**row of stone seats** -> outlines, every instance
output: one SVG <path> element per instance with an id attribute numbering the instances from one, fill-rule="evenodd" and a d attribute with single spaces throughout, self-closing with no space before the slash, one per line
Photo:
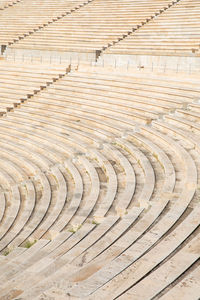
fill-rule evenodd
<path id="1" fill-rule="evenodd" d="M 10 62 L 1 61 L 0 66 L 0 99 L 1 97 L 0 115 L 4 114 L 13 109 L 23 101 L 24 101 L 48 86 L 67 72 L 67 68 L 60 66 L 53 66 L 51 67 L 43 65 L 31 65 L 25 64 L 22 66 L 16 63 L 14 64 L 8 63 Z"/>
<path id="2" fill-rule="evenodd" d="M 88 68 L 87 71 L 81 70 L 71 72 L 29 99 L 0 119 L 2 153 L 5 162 L 0 161 L 0 180 L 2 197 L 4 205 L 1 215 L 3 224 L 9 221 L 7 199 L 8 191 L 21 211 L 15 217 L 10 235 L 9 229 L 2 231 L 5 237 L 2 241 L 2 251 L 14 249 L 6 256 L 0 256 L 1 297 L 29 299 L 42 299 L 46 297 L 89 299 L 116 298 L 139 299 L 146 286 L 144 299 L 149 299 L 161 293 L 167 294 L 166 288 L 183 274 L 190 277 L 190 273 L 184 272 L 192 266 L 194 274 L 198 272 L 196 261 L 199 257 L 199 209 L 198 196 L 199 174 L 199 147 L 192 135 L 182 138 L 179 126 L 172 127 L 165 121 L 172 116 L 172 111 L 183 111 L 197 99 L 199 92 L 198 80 L 191 80 L 191 85 L 181 77 L 171 80 L 166 76 L 159 77 L 136 73 L 134 75 L 111 73 L 95 68 Z M 30 201 L 28 197 L 23 198 L 23 187 L 16 185 L 22 196 L 12 194 L 14 185 L 11 176 L 17 183 L 21 180 L 28 182 L 27 195 L 32 189 L 32 196 L 35 200 Z M 28 249 L 23 247 L 27 241 L 38 241 Z M 147 121 L 144 113 L 149 110 L 155 115 Z M 160 283 L 149 285 L 149 281 L 160 277 Z M 143 112 L 139 114 L 139 105 L 143 104 Z M 165 109 L 155 108 L 161 102 Z M 165 272 L 169 272 L 170 276 L 164 281 Z M 151 96 L 149 101 L 146 100 L 148 89 Z M 153 102 L 147 111 L 144 105 Z M 132 108 L 138 104 L 137 115 Z M 131 110 L 126 109 L 128 101 Z M 27 211 L 29 203 L 33 206 Z M 157 111 L 162 112 L 162 118 Z"/>
<path id="3" fill-rule="evenodd" d="M 195 299 L 199 299 L 198 298 L 200 294 L 200 281 L 199 283 L 200 275 L 200 268 L 198 265 L 198 267 L 191 271 L 191 273 L 186 276 L 176 285 L 171 288 L 167 293 L 160 298 L 160 299 L 164 300 L 171 299 L 181 299 L 185 300 L 189 299 L 191 294 L 192 294 Z"/>
<path id="4" fill-rule="evenodd" d="M 42 55 L 41 51 L 45 51 L 43 56 L 49 61 L 49 56 L 55 58 L 55 59 L 62 55 L 66 60 L 74 59 L 87 60 L 95 60 L 97 52 L 116 42 L 145 23 L 168 7 L 173 2 L 170 0 L 148 1 L 144 0 L 139 3 L 134 1 L 127 0 L 122 2 L 118 0 L 108 0 L 106 1 L 100 0 L 98 1 L 94 1 L 71 14 L 66 16 L 29 36 L 10 46 L 6 53 L 7 56 L 25 57 L 29 56 L 33 58 Z"/>
<path id="5" fill-rule="evenodd" d="M 67 14 L 75 10 L 91 1 L 78 0 L 74 1 L 70 0 L 65 1 L 61 0 L 58 2 L 54 0 L 44 0 L 39 2 L 30 1 L 28 0 L 18 1 L 17 4 L 4 10 L 0 14 L 0 28 L 1 32 L 0 37 L 0 45 L 7 45 L 16 41 L 24 37 L 33 33 L 39 29 L 42 28 L 55 21 Z"/>

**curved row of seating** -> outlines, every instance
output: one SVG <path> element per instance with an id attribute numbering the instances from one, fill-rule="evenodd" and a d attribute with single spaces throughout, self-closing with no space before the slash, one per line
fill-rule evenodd
<path id="1" fill-rule="evenodd" d="M 152 76 L 144 73 L 120 74 L 96 68 L 80 69 L 65 75 L 0 118 L 2 159 L 0 159 L 0 195 L 3 204 L 0 213 L 1 238 L 0 242 L 1 250 L 0 263 L 1 294 L 0 299 L 42 299 L 46 298 L 61 299 L 140 299 L 150 299 L 158 297 L 165 299 L 181 295 L 181 283 L 190 282 L 184 289 L 185 300 L 188 294 L 192 300 L 198 295 L 198 278 L 192 281 L 189 279 L 198 275 L 199 247 L 199 177 L 200 168 L 198 134 L 198 99 L 199 91 L 198 78 L 191 79 L 191 84 L 185 79 L 178 76 L 170 80 L 168 76 Z M 197 289 L 191 294 L 192 287 Z"/>

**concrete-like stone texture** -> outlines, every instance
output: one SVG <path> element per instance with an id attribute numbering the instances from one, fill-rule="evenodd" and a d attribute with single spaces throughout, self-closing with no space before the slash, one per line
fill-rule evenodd
<path id="1" fill-rule="evenodd" d="M 121 0 L 61 1 L 45 0 L 46 7 L 35 20 L 38 9 L 31 0 L 29 14 L 18 9 L 27 5 L 25 0 L 3 9 L 0 14 L 0 25 L 15 15 L 16 23 L 4 26 L 0 35 L 1 45 L 8 37 L 13 44 L 8 46 L 1 57 L 0 66 L 0 260 L 0 300 L 35 299 L 61 300 L 66 299 L 158 299 L 169 300 L 173 299 L 196 300 L 200 297 L 199 270 L 200 246 L 199 232 L 200 216 L 199 194 L 200 176 L 199 142 L 200 132 L 200 118 L 199 57 L 197 49 L 190 54 L 195 39 L 185 40 L 185 51 L 176 51 L 167 46 L 164 53 L 155 52 L 163 45 L 157 43 L 150 54 L 142 48 L 132 53 L 122 50 L 127 41 L 132 40 L 131 29 L 135 28 L 135 36 L 147 31 L 151 41 L 153 29 L 158 33 L 158 23 L 164 29 L 176 30 L 176 14 L 180 6 L 180 14 L 177 18 L 184 25 L 188 15 L 198 17 L 198 1 L 185 0 L 175 1 L 139 1 Z M 58 32 L 65 27 L 69 32 L 77 34 L 66 37 L 65 45 Z M 26 33 L 28 28 L 36 33 L 30 32 L 19 41 L 14 41 L 15 37 Z M 198 22 L 188 23 L 188 30 L 199 28 Z M 19 16 L 25 21 L 23 28 L 17 27 Z M 148 47 L 148 42 L 141 41 L 141 45 Z M 41 28 L 37 29 L 39 19 L 42 23 Z M 5 1 L 0 1 L 0 9 L 4 5 Z M 53 23 L 44 26 L 48 20 Z M 182 30 L 183 41 L 186 36 Z M 69 10 L 65 10 L 68 2 Z"/>

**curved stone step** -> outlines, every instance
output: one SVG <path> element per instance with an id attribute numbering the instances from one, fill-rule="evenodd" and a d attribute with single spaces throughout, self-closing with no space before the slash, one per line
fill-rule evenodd
<path id="1" fill-rule="evenodd" d="M 91 271 L 88 272 L 87 268 L 80 273 L 80 269 L 75 268 L 75 266 L 73 265 L 67 264 L 61 268 L 58 269 L 56 273 L 51 275 L 52 278 L 50 281 L 46 279 L 44 278 L 45 282 L 44 280 L 41 285 L 38 283 L 36 284 L 37 281 L 35 275 L 34 277 L 35 283 L 36 285 L 34 289 L 32 285 L 32 296 L 35 297 L 41 290 L 45 288 L 45 289 L 50 287 L 50 282 L 52 280 L 56 280 L 58 282 L 62 281 L 63 276 L 65 276 L 69 280 L 73 282 L 73 279 L 78 277 L 77 276 L 79 274 L 85 278 L 87 276 L 91 276 L 91 272 L 95 272 L 104 265 L 108 261 L 103 258 L 101 259 L 97 258 L 96 262 L 94 261 L 91 266 L 92 266 Z M 166 202 L 165 204 L 161 203 L 163 204 L 153 206 L 155 207 L 150 210 L 146 219 L 148 222 L 147 221 L 145 225 L 142 221 L 137 225 L 138 229 L 135 228 L 134 232 L 130 233 L 131 240 L 128 236 L 123 238 L 123 242 L 122 243 L 126 242 L 128 246 L 129 243 L 130 245 L 130 241 L 133 241 L 133 233 L 135 236 L 135 240 L 144 231 L 145 231 L 160 214 L 164 209 L 166 206 Z M 47 275 L 51 269 L 53 272 L 52 266 L 46 267 L 48 268 L 41 270 L 40 271 L 40 275 L 42 271 L 47 277 Z M 24 274 L 23 277 L 24 279 L 28 276 Z M 67 284 L 66 280 L 65 278 L 65 283 Z M 142 229 L 142 225 L 143 223 L 143 227 Z M 61 256 L 61 260 L 62 262 L 62 258 Z M 58 260 L 58 264 L 59 266 L 59 262 Z M 121 246 L 121 241 L 120 244 Z M 116 251 L 115 254 L 116 256 Z M 61 261 L 60 264 L 61 266 Z M 70 269 L 70 274 L 69 272 Z M 67 276 L 70 275 L 69 277 Z"/>
<path id="2" fill-rule="evenodd" d="M 128 280 L 126 275 L 123 280 L 123 284 L 117 288 L 116 281 L 107 285 L 103 292 L 101 289 L 101 295 L 99 294 L 100 290 L 94 295 L 100 299 L 113 292 L 113 297 L 118 297 L 120 294 L 122 299 L 126 299 L 126 297 L 132 297 L 132 299 L 138 299 L 141 295 L 145 299 L 149 299 L 154 296 L 156 296 L 164 286 L 170 283 L 173 277 L 179 276 L 176 272 L 176 268 L 185 272 L 184 265 L 187 265 L 186 270 L 188 267 L 188 263 L 192 264 L 195 257 L 195 261 L 199 255 L 198 251 L 195 253 L 188 249 L 195 249 L 195 244 L 198 248 L 198 235 L 190 242 L 186 244 L 186 246 L 180 249 L 176 250 L 184 241 L 189 236 L 190 236 L 197 227 L 199 222 L 198 219 L 199 209 L 192 212 L 176 229 L 169 234 L 154 248 L 142 258 L 137 261 L 134 266 L 124 272 L 125 273 L 131 272 L 134 268 L 134 274 Z M 162 264 L 161 263 L 174 251 L 175 255 Z M 185 250 L 187 254 L 183 260 L 182 253 L 185 255 Z M 158 283 L 158 280 L 154 281 L 155 277 L 161 279 Z M 155 265 L 159 267 L 155 271 L 154 269 Z M 126 274 L 120 274 L 120 279 Z M 148 281 L 148 288 L 144 290 Z M 167 268 L 172 268 L 170 273 Z M 151 259 L 147 261 L 147 257 L 151 257 Z M 176 258 L 179 263 L 175 262 Z M 141 261 L 147 262 L 142 264 Z M 166 279 L 166 274 L 168 275 Z M 150 281 L 151 285 L 149 286 Z M 126 290 L 126 293 L 123 295 Z"/>
<path id="3" fill-rule="evenodd" d="M 40 224 L 45 216 L 48 210 L 50 204 L 51 198 L 51 188 L 48 180 L 46 176 L 42 173 L 38 173 L 35 177 L 35 179 L 39 182 L 42 187 L 42 192 L 40 198 L 41 199 L 37 199 L 37 202 L 34 208 L 34 210 L 31 216 L 26 224 L 21 231 L 17 236 L 15 240 L 15 244 L 19 244 L 18 245 L 22 243 L 31 236 Z M 38 192 L 37 190 L 36 193 Z"/>
<path id="4" fill-rule="evenodd" d="M 45 216 L 45 220 L 44 218 L 41 223 L 37 228 L 32 235 L 32 238 L 37 239 L 39 239 L 43 237 L 43 236 L 51 227 L 56 221 L 61 213 L 65 204 L 67 193 L 66 183 L 63 175 L 57 166 L 53 166 L 50 171 L 50 175 L 54 177 L 57 191 L 56 192 L 55 199 L 51 199 L 51 202 L 55 200 L 55 203 L 50 213 L 50 207 L 48 207 L 48 216 Z M 51 184 L 51 190 L 52 196 L 50 197 L 53 197 L 53 187 Z"/>
<path id="5" fill-rule="evenodd" d="M 53 224 L 48 233 L 52 236 L 56 236 L 70 221 L 77 211 L 80 205 L 83 194 L 83 182 L 80 174 L 78 170 L 74 164 L 69 160 L 68 160 L 64 162 L 64 166 L 59 166 L 59 168 L 63 173 L 67 170 L 70 174 L 74 183 L 74 191 L 69 205 L 65 213 L 62 209 L 62 215 L 55 224 Z M 67 181 L 67 185 L 70 184 Z"/>
<path id="6" fill-rule="evenodd" d="M 160 297 L 160 299 L 164 300 L 172 298 L 174 298 L 186 300 L 190 298 L 192 300 L 198 299 L 200 292 L 200 285 L 199 281 L 200 275 L 200 268 L 198 265 L 198 267 L 182 280 L 176 285 L 170 289 L 167 293 Z"/>
<path id="7" fill-rule="evenodd" d="M 13 245 L 15 245 L 15 241 L 14 243 L 13 241 L 18 235 L 24 227 L 28 221 L 33 212 L 33 211 L 35 204 L 35 190 L 33 185 L 31 181 L 27 181 L 23 183 L 24 187 L 26 190 L 26 195 L 27 193 L 25 200 L 21 204 L 19 210 L 19 216 L 16 217 L 15 222 L 3 238 L 1 238 L 0 243 L 0 249 L 5 249 L 3 248 L 8 247 L 8 249 L 12 249 Z M 22 195 L 21 193 L 21 197 L 22 199 Z"/>

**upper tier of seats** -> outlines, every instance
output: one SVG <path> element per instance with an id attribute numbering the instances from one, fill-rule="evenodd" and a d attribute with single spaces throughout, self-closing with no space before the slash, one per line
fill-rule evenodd
<path id="1" fill-rule="evenodd" d="M 200 15 L 200 2 L 197 0 L 182 0 L 166 11 L 149 22 L 149 23 L 130 35 L 112 47 L 106 50 L 105 53 L 114 54 L 126 54 L 130 55 L 134 54 L 149 55 L 162 55 L 187 56 L 200 55 L 200 21 L 199 23 Z"/>
<path id="2" fill-rule="evenodd" d="M 188 78 L 140 73 L 121 73 L 99 68 L 80 68 L 71 71 L 51 82 L 38 92 L 0 117 L 0 145 L 1 149 L 0 164 L 0 252 L 0 287 L 2 299 L 87 299 L 108 299 L 120 297 L 124 299 L 149 299 L 162 296 L 168 300 L 168 293 L 175 297 L 180 294 L 180 284 L 199 274 L 200 241 L 199 220 L 200 150 L 199 139 L 200 135 L 199 118 L 199 78 L 195 77 Z M 196 300 L 199 290 L 198 283 L 191 281 L 185 290 L 185 299 Z M 4 80 L 12 73 L 7 65 L 0 77 Z M 19 75 L 21 85 L 12 87 L 20 93 L 24 78 Z M 30 65 L 29 74 L 39 68 Z M 40 81 L 42 77 L 41 71 L 38 76 Z"/>
<path id="3" fill-rule="evenodd" d="M 17 34 L 15 24 L 13 21 L 10 28 L 4 28 L 4 20 L 12 11 L 24 3 L 23 1 L 19 4 L 3 13 L 2 26 L 3 30 L 0 36 L 2 47 L 2 52 L 7 59 L 11 59 L 25 61 L 44 61 L 47 63 L 70 63 L 76 61 L 93 62 L 98 61 L 98 64 L 107 65 L 125 65 L 133 67 L 156 68 L 182 70 L 190 72 L 197 72 L 200 68 L 199 41 L 199 25 L 198 20 L 200 5 L 198 1 L 185 0 L 131 1 L 110 0 L 106 1 L 100 0 L 90 0 L 69 14 L 63 14 L 56 18 L 51 17 L 51 21 L 36 26 L 32 21 L 28 24 L 29 28 L 27 32 L 23 24 L 23 34 L 15 37 L 13 35 Z M 18 20 L 18 16 L 13 17 Z"/>
<path id="4" fill-rule="evenodd" d="M 152 17 L 166 9 L 172 2 L 171 0 L 148 0 L 136 1 L 126 0 L 122 1 L 118 0 L 95 0 L 71 14 L 66 16 L 29 36 L 12 45 L 11 47 L 17 49 L 34 49 L 67 52 L 93 52 L 97 50 L 101 50 L 109 45 L 111 45 L 146 22 L 148 22 Z"/>

